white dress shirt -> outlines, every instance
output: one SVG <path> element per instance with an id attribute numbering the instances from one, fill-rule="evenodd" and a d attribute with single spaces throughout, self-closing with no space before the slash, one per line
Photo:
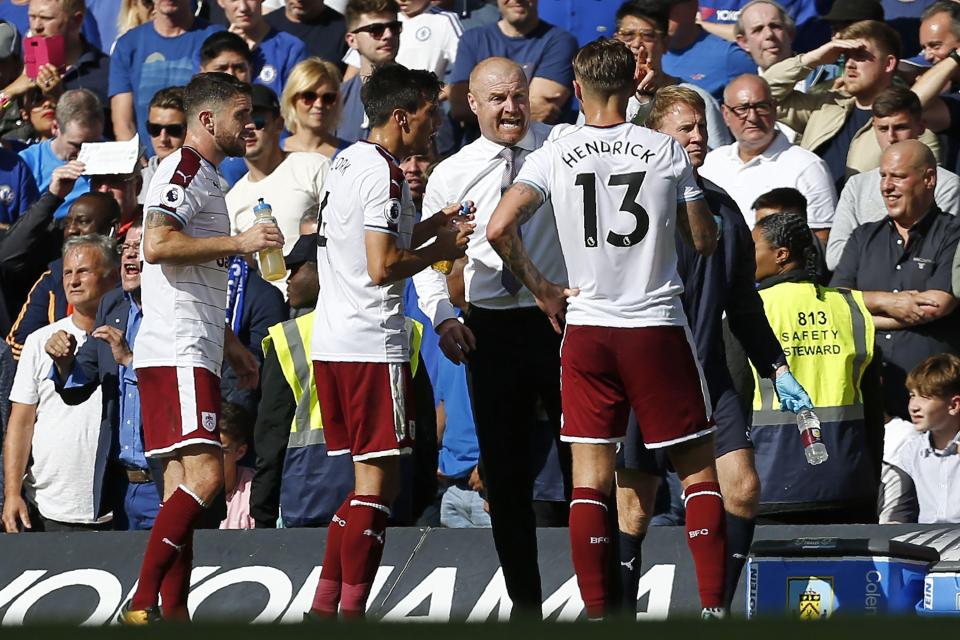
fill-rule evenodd
<path id="1" fill-rule="evenodd" d="M 488 309 L 510 309 L 532 307 L 536 305 L 533 295 L 524 287 L 514 297 L 502 285 L 503 261 L 486 239 L 486 226 L 501 197 L 501 186 L 506 162 L 500 154 L 505 147 L 481 137 L 435 167 L 428 181 L 423 203 L 424 216 L 429 216 L 450 204 L 467 200 L 474 201 L 476 208 L 475 221 L 476 229 L 470 240 L 466 255 L 468 260 L 464 270 L 466 300 L 473 305 Z M 548 200 L 521 229 L 523 242 L 532 261 L 548 280 L 566 284 L 567 277 L 559 242 L 552 206 Z M 445 276 L 428 268 L 413 277 L 422 311 L 432 320 L 435 327 L 447 319 L 458 317 L 450 301 Z M 550 134 L 550 126 L 531 121 L 529 132 L 514 146 L 522 150 L 517 159 L 517 172 L 528 153 L 540 147 Z"/>
<path id="2" fill-rule="evenodd" d="M 918 523 L 960 523 L 960 455 L 957 450 L 960 443 L 960 434 L 954 437 L 945 449 L 939 451 L 933 447 L 928 433 L 921 433 L 907 440 L 896 452 L 892 464 L 905 472 L 912 480 L 915 487 L 920 510 Z"/>
<path id="3" fill-rule="evenodd" d="M 807 200 L 807 219 L 811 230 L 831 228 L 837 202 L 837 198 L 831 175 L 824 161 L 814 153 L 787 141 L 782 133 L 777 132 L 774 139 L 765 151 L 746 162 L 740 160 L 737 142 L 709 152 L 699 172 L 704 177 L 725 189 L 738 205 L 748 225 L 752 229 L 755 223 L 755 215 L 752 205 L 758 197 L 775 188 L 790 187 L 797 189 Z"/>

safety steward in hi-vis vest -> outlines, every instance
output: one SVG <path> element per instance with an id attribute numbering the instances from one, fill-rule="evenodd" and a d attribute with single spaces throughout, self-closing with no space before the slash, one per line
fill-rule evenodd
<path id="1" fill-rule="evenodd" d="M 822 288 L 809 281 L 771 283 L 762 282 L 760 294 L 771 326 L 782 345 L 791 371 L 811 397 L 821 422 L 822 438 L 829 454 L 827 461 L 815 467 L 806 462 L 795 415 L 781 411 L 771 380 L 757 376 L 754 369 L 756 390 L 753 403 L 752 436 L 756 451 L 756 462 L 761 481 L 761 512 L 789 510 L 790 505 L 800 508 L 827 503 L 842 504 L 876 495 L 876 486 L 872 480 L 870 452 L 866 442 L 863 401 L 860 384 L 864 371 L 873 359 L 874 327 L 860 292 Z"/>
<path id="2" fill-rule="evenodd" d="M 755 387 L 751 434 L 755 448 L 756 465 L 761 483 L 760 515 L 792 513 L 799 515 L 809 513 L 813 519 L 824 518 L 829 522 L 875 520 L 878 464 L 874 458 L 871 435 L 866 425 L 863 392 L 864 375 L 874 356 L 874 326 L 861 292 L 826 288 L 813 283 L 812 271 L 804 267 L 804 259 L 811 256 L 812 237 L 805 223 L 795 214 L 777 214 L 759 221 L 753 233 L 756 245 L 758 286 L 768 320 L 783 350 L 792 373 L 811 398 L 821 422 L 821 434 L 830 458 L 816 467 L 807 464 L 795 414 L 780 411 L 780 402 L 769 379 L 754 373 Z M 790 215 L 800 219 L 796 230 L 790 219 L 770 220 Z"/>
<path id="3" fill-rule="evenodd" d="M 262 344 L 265 358 L 271 349 L 275 349 L 283 375 L 297 401 L 284 460 L 280 494 L 280 509 L 285 526 L 319 526 L 327 524 L 353 487 L 354 479 L 353 461 L 350 456 L 328 456 L 313 369 L 309 356 L 314 316 L 312 312 L 297 318 L 271 326 Z M 410 338 L 411 374 L 416 375 L 423 327 L 419 322 L 407 318 L 407 328 Z"/>

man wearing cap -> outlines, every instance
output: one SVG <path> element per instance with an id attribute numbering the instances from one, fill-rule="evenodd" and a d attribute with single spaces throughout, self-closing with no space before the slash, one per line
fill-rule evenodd
<path id="1" fill-rule="evenodd" d="M 254 445 L 257 452 L 256 470 L 251 489 L 250 512 L 258 528 L 275 528 L 281 507 L 284 526 L 319 526 L 328 523 L 339 505 L 353 487 L 353 467 L 349 456 L 327 457 L 316 397 L 313 369 L 306 358 L 313 327 L 313 311 L 319 295 L 319 282 L 316 263 L 317 235 L 300 235 L 285 259 L 290 272 L 286 285 L 291 310 L 308 312 L 294 319 L 272 326 L 263 342 L 264 362 L 261 375 L 262 396 L 254 432 Z"/>
<path id="2" fill-rule="evenodd" d="M 323 154 L 285 151 L 280 147 L 280 135 L 284 128 L 284 120 L 280 114 L 279 101 L 271 89 L 262 85 L 253 85 L 253 118 L 256 136 L 246 141 L 246 154 L 243 159 L 249 172 L 238 180 L 225 197 L 234 234 L 241 233 L 254 224 L 253 208 L 261 198 L 272 207 L 274 216 L 286 240 L 285 252 L 292 251 L 299 234 L 299 222 L 305 212 L 318 212 L 322 187 L 330 166 L 329 160 Z M 285 288 L 285 281 L 273 282 L 282 292 Z"/>

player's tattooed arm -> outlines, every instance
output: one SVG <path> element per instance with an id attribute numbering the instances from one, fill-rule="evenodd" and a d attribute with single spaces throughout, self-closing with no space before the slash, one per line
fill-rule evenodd
<path id="1" fill-rule="evenodd" d="M 182 227 L 178 220 L 171 215 L 159 209 L 151 209 L 147 211 L 145 222 L 147 228 L 154 229 L 160 227 L 171 227 L 179 231 Z"/>
<path id="2" fill-rule="evenodd" d="M 692 245 L 697 252 L 705 256 L 709 256 L 715 251 L 718 240 L 718 232 L 717 223 L 705 199 L 702 198 L 688 202 L 678 204 L 677 217 L 678 228 L 685 240 Z"/>
<path id="3" fill-rule="evenodd" d="M 506 268 L 536 296 L 547 281 L 532 262 L 520 238 L 519 227 L 533 216 L 543 202 L 541 193 L 529 185 L 519 182 L 511 186 L 504 194 L 493 214 L 487 228 L 487 237 L 491 244 L 503 260 Z"/>

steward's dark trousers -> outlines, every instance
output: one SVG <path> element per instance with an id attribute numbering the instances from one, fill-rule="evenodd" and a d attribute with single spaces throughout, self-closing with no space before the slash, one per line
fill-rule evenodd
<path id="1" fill-rule="evenodd" d="M 535 478 L 544 456 L 535 442 L 539 408 L 546 413 L 553 428 L 564 473 L 566 495 L 570 493 L 570 459 L 568 446 L 559 446 L 560 414 L 560 336 L 555 333 L 545 315 L 537 308 L 494 310 L 472 307 L 465 322 L 476 337 L 476 350 L 469 355 L 469 377 L 480 452 L 480 466 L 489 504 L 493 535 L 507 590 L 517 612 L 540 616 L 542 593 L 537 558 L 536 520 L 532 503 Z"/>

